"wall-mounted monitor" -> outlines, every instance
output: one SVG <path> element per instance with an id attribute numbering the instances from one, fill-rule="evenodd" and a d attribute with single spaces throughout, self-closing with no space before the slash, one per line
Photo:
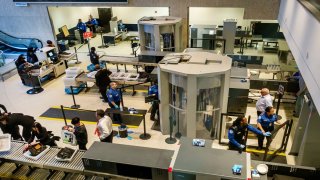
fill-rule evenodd
<path id="1" fill-rule="evenodd" d="M 70 34 L 68 29 L 66 25 L 65 25 L 61 27 L 61 30 L 64 36 L 64 37 L 68 37 Z"/>
<path id="2" fill-rule="evenodd" d="M 18 2 L 35 3 L 128 3 L 128 0 L 13 0 L 13 2 Z"/>

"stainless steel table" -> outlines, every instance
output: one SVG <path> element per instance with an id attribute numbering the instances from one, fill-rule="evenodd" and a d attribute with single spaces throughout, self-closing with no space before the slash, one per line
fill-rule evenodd
<path id="1" fill-rule="evenodd" d="M 181 176 L 198 178 L 207 179 L 223 178 L 230 179 L 240 179 L 244 180 L 247 179 L 247 165 L 248 161 L 247 154 L 245 153 L 240 154 L 236 151 L 223 150 L 210 148 L 198 147 L 192 145 L 192 139 L 188 138 L 182 137 L 180 141 L 180 148 L 178 152 L 177 157 L 173 166 L 173 176 Z M 232 172 L 232 168 L 235 164 L 243 166 L 241 175 L 234 175 Z M 206 139 L 206 146 L 212 147 L 211 146 L 212 141 Z"/>

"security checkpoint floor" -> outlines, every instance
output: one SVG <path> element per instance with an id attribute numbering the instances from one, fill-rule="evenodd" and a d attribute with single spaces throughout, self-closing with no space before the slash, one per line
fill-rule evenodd
<path id="1" fill-rule="evenodd" d="M 22 85 L 19 75 L 15 75 L 4 82 L 0 81 L 0 104 L 4 104 L 10 112 L 17 112 L 32 116 L 45 127 L 56 135 L 60 136 L 61 132 L 61 127 L 65 125 L 63 121 L 49 121 L 38 117 L 50 107 L 63 105 L 69 108 L 73 103 L 71 95 L 65 95 L 63 79 L 66 75 L 62 75 L 56 79 L 48 82 L 43 86 L 44 90 L 42 93 L 35 95 L 29 95 L 25 92 L 31 88 Z M 174 150 L 178 148 L 178 142 L 172 145 L 166 143 L 165 140 L 169 135 L 162 135 L 161 132 L 151 129 L 154 122 L 150 120 L 150 113 L 147 113 L 146 118 L 146 127 L 147 131 L 152 137 L 148 140 L 143 140 L 139 139 L 139 135 L 143 132 L 143 123 L 133 130 L 134 134 L 132 139 L 113 138 L 114 143 L 131 145 L 135 146 L 152 147 Z M 95 111 L 97 109 L 105 109 L 109 108 L 108 104 L 101 101 L 99 93 L 91 91 L 86 93 L 82 92 L 78 95 L 75 96 L 76 102 L 83 109 Z M 124 103 L 126 107 L 133 107 L 137 109 L 142 109 L 149 110 L 150 104 L 144 102 L 144 98 L 145 92 L 141 91 L 134 96 L 128 95 L 124 95 Z M 131 56 L 131 48 L 129 48 L 129 42 L 124 42 L 124 44 L 119 43 L 117 46 L 104 49 L 98 49 L 98 51 L 102 51 L 109 55 L 120 55 Z M 263 64 L 268 64 L 279 63 L 278 60 L 277 54 L 267 53 L 263 53 L 260 43 L 257 49 L 244 49 L 244 53 L 250 55 L 264 55 L 264 60 Z M 78 66 L 85 70 L 90 61 L 87 55 L 88 50 L 86 44 L 79 49 L 78 57 L 82 64 L 74 64 L 74 62 L 70 62 L 70 66 Z M 280 106 L 279 114 L 285 119 L 297 119 L 292 117 L 292 112 L 294 108 L 294 104 L 286 103 Z M 86 124 L 89 141 L 87 145 L 87 149 L 95 141 L 99 141 L 98 137 L 94 135 L 95 124 Z M 252 123 L 254 124 L 256 120 L 256 114 L 255 103 L 248 103 L 247 113 L 246 116 L 251 115 L 252 117 Z M 99 46 L 101 42 L 97 35 L 97 37 L 91 41 L 91 46 Z M 6 163 L 0 167 L 0 175 L 5 169 L 10 170 L 11 165 Z M 217 140 L 215 140 L 212 148 L 227 149 L 227 146 L 223 146 L 219 145 Z M 288 164 L 295 164 L 294 157 L 287 155 L 287 160 Z M 280 135 L 275 138 L 275 142 L 280 142 L 282 137 Z M 272 73 L 262 75 L 266 78 L 272 78 Z M 132 66 L 127 66 L 128 70 L 134 72 L 136 71 Z M 62 147 L 69 146 L 58 141 L 58 146 Z M 107 65 L 111 70 L 115 70 L 117 68 L 113 65 Z M 257 144 L 257 140 L 250 140 L 249 143 Z M 60 176 L 58 173 L 51 178 Z M 291 143 L 291 137 L 289 140 L 289 148 Z M 24 173 L 22 169 L 19 175 Z M 79 177 L 74 177 L 75 179 L 79 179 Z M 233 51 L 237 52 L 238 48 Z M 113 130 L 117 130 L 115 126 Z M 294 127 L 292 132 L 294 133 Z"/>

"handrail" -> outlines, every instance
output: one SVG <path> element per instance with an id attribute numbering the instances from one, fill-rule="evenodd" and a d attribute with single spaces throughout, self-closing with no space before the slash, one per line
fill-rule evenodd
<path id="1" fill-rule="evenodd" d="M 21 47 L 13 46 L 5 42 L 1 41 L 1 40 L 0 38 L 0 43 L 5 45 L 11 48 L 21 50 L 27 50 L 28 46 L 24 45 L 26 44 L 20 44 L 26 47 L 24 48 L 25 47 Z"/>

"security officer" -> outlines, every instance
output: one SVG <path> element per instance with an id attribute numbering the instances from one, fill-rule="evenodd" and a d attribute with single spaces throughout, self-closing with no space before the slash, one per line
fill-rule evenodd
<path id="1" fill-rule="evenodd" d="M 82 19 L 79 19 L 78 22 L 77 26 L 76 26 L 80 33 L 80 35 L 82 43 L 84 42 L 83 37 L 83 33 L 86 32 L 86 28 L 87 28 L 85 23 L 82 22 Z"/>
<path id="2" fill-rule="evenodd" d="M 259 116 L 257 122 L 258 120 L 257 126 L 263 133 L 268 132 L 272 132 L 274 129 L 274 122 L 276 122 L 279 120 L 277 116 L 274 112 L 275 111 L 273 107 L 270 106 L 266 108 L 264 113 L 263 113 Z M 258 150 L 261 150 L 263 146 L 264 136 L 258 135 Z"/>
<path id="3" fill-rule="evenodd" d="M 159 112 L 159 99 L 158 88 L 158 84 L 157 80 L 155 80 L 153 85 L 149 88 L 148 95 L 150 95 L 155 96 L 155 100 L 152 103 L 152 107 L 151 111 L 150 120 L 155 120 L 155 115 L 157 112 L 158 120 L 160 119 Z"/>
<path id="4" fill-rule="evenodd" d="M 96 33 L 96 26 L 98 25 L 98 21 L 94 18 L 93 19 L 92 15 L 90 15 L 89 18 L 88 22 L 86 22 L 87 26 L 91 29 L 89 30 L 92 31 L 94 33 Z"/>
<path id="5" fill-rule="evenodd" d="M 96 51 L 95 47 L 91 47 L 91 50 L 89 56 L 90 54 L 90 60 L 93 65 L 97 65 L 98 64 L 99 66 L 99 56 L 96 52 Z"/>
<path id="6" fill-rule="evenodd" d="M 232 125 L 229 129 L 228 132 L 229 146 L 229 150 L 238 150 L 241 152 L 244 148 L 245 150 L 244 139 L 245 133 L 247 129 L 252 132 L 259 135 L 264 136 L 269 136 L 272 134 L 269 132 L 264 133 L 257 129 L 247 123 L 247 119 L 243 116 L 240 116 L 234 121 Z"/>
<path id="7" fill-rule="evenodd" d="M 115 82 L 111 82 L 110 84 L 110 88 L 107 93 L 108 102 L 109 106 L 113 109 L 120 109 L 121 96 L 120 92 L 117 88 L 117 83 Z M 113 116 L 113 120 L 117 122 L 122 123 L 122 122 L 120 114 L 116 113 L 114 113 Z"/>
<path id="8" fill-rule="evenodd" d="M 229 150 L 237 150 L 242 151 L 245 147 L 244 143 L 244 139 L 245 133 L 247 129 L 252 132 L 259 135 L 264 136 L 269 136 L 272 134 L 269 132 L 263 133 L 257 129 L 248 124 L 247 119 L 246 117 L 242 116 L 240 116 L 234 121 L 232 125 L 229 129 L 228 133 L 229 145 Z"/>

